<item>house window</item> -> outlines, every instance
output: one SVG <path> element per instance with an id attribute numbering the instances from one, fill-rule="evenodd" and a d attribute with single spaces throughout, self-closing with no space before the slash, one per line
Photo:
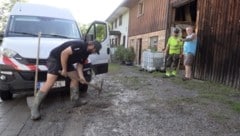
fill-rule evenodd
<path id="1" fill-rule="evenodd" d="M 152 36 L 154 37 L 150 37 L 150 45 L 149 49 L 154 52 L 157 51 L 158 41 L 158 36 Z"/>
<path id="2" fill-rule="evenodd" d="M 115 21 L 115 28 L 117 28 L 117 18 Z"/>
<path id="3" fill-rule="evenodd" d="M 111 23 L 112 27 L 111 27 L 113 31 L 114 26 L 114 22 Z"/>
<path id="4" fill-rule="evenodd" d="M 118 44 L 118 38 L 115 38 L 115 46 L 119 45 Z"/>
<path id="5" fill-rule="evenodd" d="M 138 7 L 138 16 L 139 16 L 143 15 L 144 11 L 144 4 L 143 0 L 141 0 L 140 2 L 139 0 Z"/>
<path id="6" fill-rule="evenodd" d="M 125 46 L 126 38 L 125 34 L 123 37 L 123 46 Z"/>
<path id="7" fill-rule="evenodd" d="M 123 25 L 122 24 L 122 14 L 119 18 L 119 26 Z"/>
<path id="8" fill-rule="evenodd" d="M 111 39 L 111 47 L 114 47 L 116 45 L 114 43 L 114 39 Z"/>

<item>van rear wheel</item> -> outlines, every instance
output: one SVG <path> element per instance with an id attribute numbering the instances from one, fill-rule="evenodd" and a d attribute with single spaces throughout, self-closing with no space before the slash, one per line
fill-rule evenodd
<path id="1" fill-rule="evenodd" d="M 0 97 L 3 101 L 10 100 L 13 98 L 13 94 L 9 91 L 4 91 L 0 92 Z"/>

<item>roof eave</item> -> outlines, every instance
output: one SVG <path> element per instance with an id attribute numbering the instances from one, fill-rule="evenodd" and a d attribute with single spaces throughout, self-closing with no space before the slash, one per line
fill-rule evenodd
<path id="1" fill-rule="evenodd" d="M 128 8 L 124 7 L 119 7 L 105 20 L 108 22 L 112 22 L 113 21 L 121 15 L 128 11 Z"/>
<path id="2" fill-rule="evenodd" d="M 136 5 L 136 3 L 140 0 L 124 0 L 116 9 L 106 20 L 107 22 L 111 22 L 113 21 L 119 16 L 124 13 L 129 9 L 135 5 Z"/>
<path id="3" fill-rule="evenodd" d="M 122 4 L 123 7 L 126 7 L 131 8 L 136 5 L 137 2 L 138 4 L 139 0 L 125 0 Z"/>

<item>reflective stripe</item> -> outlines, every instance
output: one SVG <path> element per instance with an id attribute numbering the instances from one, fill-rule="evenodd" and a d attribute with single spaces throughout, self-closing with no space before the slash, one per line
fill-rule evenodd
<path id="1" fill-rule="evenodd" d="M 16 69 L 18 69 L 17 65 L 16 65 L 11 61 L 12 60 L 7 57 L 4 57 L 3 55 L 3 63 L 11 66 L 15 68 Z"/>
<path id="2" fill-rule="evenodd" d="M 25 65 L 22 64 L 17 61 L 13 58 L 10 58 L 11 60 L 17 67 L 16 69 L 19 70 L 24 70 L 29 71 L 31 69 Z"/>
<path id="3" fill-rule="evenodd" d="M 31 71 L 36 69 L 36 66 L 34 65 L 27 65 L 27 66 Z"/>
<path id="4" fill-rule="evenodd" d="M 46 65 L 39 65 L 39 67 L 38 67 L 40 71 L 47 71 L 48 69 Z"/>
<path id="5" fill-rule="evenodd" d="M 28 71 L 35 71 L 36 67 L 35 65 L 25 65 L 21 63 L 20 63 L 16 60 L 14 58 L 10 58 L 3 56 L 4 57 L 0 57 L 0 64 L 13 66 L 12 67 L 17 70 Z M 48 69 L 46 65 L 39 65 L 38 67 L 39 71 L 47 71 Z"/>

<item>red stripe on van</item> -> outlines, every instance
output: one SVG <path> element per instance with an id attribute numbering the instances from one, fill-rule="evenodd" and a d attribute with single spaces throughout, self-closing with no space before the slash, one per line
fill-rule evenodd
<path id="1" fill-rule="evenodd" d="M 35 71 L 36 67 L 35 65 L 26 65 L 30 70 L 31 71 Z"/>
<path id="2" fill-rule="evenodd" d="M 10 66 L 14 67 L 14 69 L 18 70 L 18 66 L 11 61 L 8 57 L 4 56 L 3 57 L 3 63 L 7 65 L 11 65 Z"/>

